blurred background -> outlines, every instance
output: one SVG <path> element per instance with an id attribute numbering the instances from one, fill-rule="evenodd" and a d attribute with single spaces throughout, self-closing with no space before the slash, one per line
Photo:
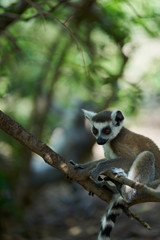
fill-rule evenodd
<path id="1" fill-rule="evenodd" d="M 84 120 L 81 108 L 98 111 L 109 108 L 122 110 L 126 118 L 125 122 L 126 126 L 135 131 L 150 137 L 160 146 L 160 14 L 160 0 L 96 0 L 0 0 L 0 109 L 13 118 L 40 139 L 48 144 L 57 152 L 67 159 L 71 159 L 78 162 L 85 162 L 103 157 L 102 149 L 98 148 L 90 132 L 89 126 Z M 96 239 L 100 224 L 100 219 L 107 205 L 96 197 L 90 197 L 82 187 L 68 179 L 55 169 L 49 166 L 41 159 L 4 132 L 0 131 L 0 240 L 49 240 Z M 122 214 L 113 233 L 113 239 L 144 240 L 160 240 L 159 217 L 160 205 L 153 203 L 137 205 L 134 210 L 154 228 L 150 232 Z"/>

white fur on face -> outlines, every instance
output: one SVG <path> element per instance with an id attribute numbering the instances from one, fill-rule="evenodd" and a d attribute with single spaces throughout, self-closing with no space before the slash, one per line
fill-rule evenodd
<path id="1" fill-rule="evenodd" d="M 109 140 L 109 141 L 115 138 L 118 134 L 123 126 L 123 120 L 119 126 L 114 126 L 114 125 L 111 121 L 103 122 L 93 122 L 91 121 L 90 123 L 92 128 L 93 126 L 98 130 L 98 134 L 94 137 L 98 138 L 101 134 L 102 136 L 101 130 L 102 132 L 102 129 L 106 127 L 110 127 L 111 129 L 111 133 L 107 135 L 103 135 L 102 137 Z"/>
<path id="2" fill-rule="evenodd" d="M 119 133 L 123 126 L 123 122 L 122 120 L 119 126 L 116 126 L 112 125 L 112 128 L 111 126 L 112 131 L 110 140 L 114 139 Z"/>
<path id="3" fill-rule="evenodd" d="M 93 118 L 97 113 L 83 109 L 82 110 L 84 113 L 85 117 L 89 120 L 91 127 L 91 132 L 93 127 L 94 127 L 98 130 L 98 134 L 96 135 L 92 134 L 96 137 L 96 139 L 100 137 L 106 140 L 106 141 L 110 141 L 116 137 L 119 133 L 121 129 L 123 126 L 123 120 L 121 121 L 119 126 L 116 126 L 116 120 L 115 122 L 116 115 L 118 110 L 114 110 L 116 111 L 112 112 L 111 117 L 112 120 L 104 122 L 95 122 L 92 120 Z M 111 131 L 111 133 L 109 134 L 104 134 L 101 130 L 107 127 L 110 127 Z"/>
<path id="4" fill-rule="evenodd" d="M 106 127 L 110 127 L 109 122 L 93 122 L 91 123 L 92 127 L 94 126 L 98 131 L 99 132 L 97 136 L 96 137 L 96 138 L 100 136 L 101 134 L 102 129 Z"/>

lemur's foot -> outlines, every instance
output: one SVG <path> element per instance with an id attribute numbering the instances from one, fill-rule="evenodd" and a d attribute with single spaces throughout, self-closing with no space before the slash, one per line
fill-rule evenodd
<path id="1" fill-rule="evenodd" d="M 102 179 L 98 176 L 100 175 L 98 173 L 97 175 L 96 168 L 95 168 L 91 170 L 90 173 L 90 178 L 97 184 L 101 183 Z"/>
<path id="2" fill-rule="evenodd" d="M 127 175 L 123 169 L 121 168 L 112 168 L 112 172 L 116 175 L 120 177 L 122 176 L 127 177 Z"/>
<path id="3" fill-rule="evenodd" d="M 102 179 L 99 175 L 99 173 L 97 173 L 97 169 L 96 168 L 90 171 L 90 178 L 94 181 L 97 186 L 98 187 L 103 188 L 101 187 L 105 188 L 104 187 L 108 190 L 114 193 L 118 193 L 117 192 L 115 185 L 111 183 L 113 182 L 109 181 L 112 180 L 108 177 L 106 177 Z"/>
<path id="4" fill-rule="evenodd" d="M 117 191 L 116 187 L 109 179 L 109 177 L 107 180 L 107 176 L 106 178 L 99 180 L 97 181 L 99 182 L 95 182 L 97 186 L 97 187 L 102 188 L 104 188 L 112 192 L 113 193 L 117 193 Z M 100 179 L 100 178 L 101 177 L 97 178 Z"/>
<path id="5" fill-rule="evenodd" d="M 74 169 L 84 169 L 84 166 L 81 164 L 79 164 L 75 162 L 72 160 L 68 161 L 73 165 L 74 165 Z"/>

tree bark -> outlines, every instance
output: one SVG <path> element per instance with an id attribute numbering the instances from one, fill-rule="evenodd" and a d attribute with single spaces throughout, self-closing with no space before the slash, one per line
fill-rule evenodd
<path id="1" fill-rule="evenodd" d="M 65 160 L 65 159 L 55 152 L 48 146 L 30 133 L 26 130 L 18 123 L 5 114 L 1 111 L 0 112 L 0 128 L 8 134 L 10 135 L 33 152 L 37 154 L 43 158 L 45 162 L 52 166 L 56 168 L 65 174 L 70 178 L 76 181 L 83 186 L 86 190 L 95 194 L 103 200 L 107 202 L 109 202 L 111 198 L 112 195 L 111 195 L 110 191 L 105 191 L 102 189 L 96 186 L 96 185 L 89 177 L 89 173 L 90 167 L 85 169 L 74 169 L 74 166 Z M 97 163 L 98 162 L 95 162 L 95 167 Z M 92 167 L 93 169 L 93 164 Z"/>
<path id="2" fill-rule="evenodd" d="M 97 166 L 97 165 L 101 160 L 88 163 L 87 167 L 82 169 L 78 168 L 76 169 L 73 165 L 51 149 L 51 148 L 30 133 L 26 130 L 18 123 L 5 114 L 0 110 L 0 128 L 8 134 L 10 135 L 28 148 L 33 152 L 34 152 L 43 158 L 45 162 L 56 168 L 62 172 L 70 178 L 76 181 L 83 186 L 86 190 L 95 194 L 104 201 L 109 202 L 111 199 L 112 195 L 110 191 L 103 187 L 98 186 L 94 181 L 90 179 L 90 170 Z M 106 175 L 115 180 L 121 183 L 132 187 L 145 193 L 144 196 L 134 200 L 128 204 L 128 207 L 138 203 L 146 202 L 150 201 L 151 202 L 160 202 L 160 192 L 157 191 L 147 186 L 140 183 L 137 183 L 127 178 L 114 175 L 109 169 L 106 173 Z"/>

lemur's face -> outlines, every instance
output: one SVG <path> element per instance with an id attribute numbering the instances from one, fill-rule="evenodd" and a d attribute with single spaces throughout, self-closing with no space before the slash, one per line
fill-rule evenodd
<path id="1" fill-rule="evenodd" d="M 105 111 L 98 113 L 91 112 L 86 110 L 83 110 L 85 117 L 90 121 L 91 129 L 92 132 L 96 139 L 98 144 L 103 145 L 107 142 L 110 141 L 116 137 L 120 131 L 123 125 L 124 116 L 123 115 L 121 111 L 117 110 L 116 110 L 113 112 L 109 111 Z"/>

